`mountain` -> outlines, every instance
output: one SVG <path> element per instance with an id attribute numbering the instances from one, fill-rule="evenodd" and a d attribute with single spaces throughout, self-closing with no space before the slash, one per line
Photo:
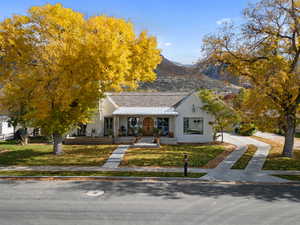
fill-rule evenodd
<path id="1" fill-rule="evenodd" d="M 196 90 L 200 88 L 204 88 L 211 89 L 215 90 L 219 92 L 228 92 L 237 93 L 239 90 L 241 88 L 228 82 L 215 79 L 209 77 L 202 72 L 197 65 L 189 66 L 182 65 L 171 61 L 166 58 L 162 56 L 162 61 L 157 67 L 155 71 L 157 75 L 157 79 L 153 82 L 141 83 L 139 88 L 142 90 L 155 91 L 189 91 Z"/>
<path id="2" fill-rule="evenodd" d="M 222 69 L 224 69 L 225 65 L 218 66 L 212 65 L 208 65 L 205 63 L 201 63 L 201 62 L 197 64 L 197 66 L 201 72 L 202 73 L 213 79 L 221 80 L 223 81 L 227 81 L 230 83 L 241 86 L 241 82 L 237 76 L 234 76 L 228 73 L 226 73 L 222 72 Z"/>

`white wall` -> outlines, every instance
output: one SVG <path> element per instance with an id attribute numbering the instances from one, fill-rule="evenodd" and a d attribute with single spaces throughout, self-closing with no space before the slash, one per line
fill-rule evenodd
<path id="1" fill-rule="evenodd" d="M 9 126 L 9 124 L 7 120 L 0 120 L 0 139 L 4 139 L 8 138 L 13 137 L 13 126 Z"/>
<path id="2" fill-rule="evenodd" d="M 9 126 L 9 123 L 7 121 L 3 121 L 2 123 L 1 121 L 1 134 L 12 134 L 13 132 L 13 126 Z"/>
<path id="3" fill-rule="evenodd" d="M 86 134 L 89 136 L 92 134 L 92 129 L 95 129 L 96 131 L 96 136 L 104 136 L 104 117 L 112 117 L 112 114 L 116 107 L 109 99 L 110 98 L 105 98 L 99 102 L 99 106 L 95 114 L 90 123 L 87 124 Z"/>
<path id="4" fill-rule="evenodd" d="M 213 117 L 201 109 L 203 105 L 202 101 L 200 99 L 196 94 L 192 94 L 183 101 L 176 109 L 176 110 L 179 114 L 176 118 L 176 129 L 175 138 L 176 136 L 178 142 L 187 143 L 194 143 L 209 142 L 213 141 L 213 133 L 212 126 L 208 124 L 210 123 L 208 122 L 213 121 Z M 203 118 L 203 133 L 202 135 L 196 134 L 184 134 L 183 121 L 184 117 L 197 118 Z M 194 112 L 193 113 L 192 107 L 194 103 L 196 111 Z"/>

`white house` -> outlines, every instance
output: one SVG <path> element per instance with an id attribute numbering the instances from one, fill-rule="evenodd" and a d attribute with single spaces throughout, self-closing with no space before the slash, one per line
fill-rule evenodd
<path id="1" fill-rule="evenodd" d="M 14 133 L 13 127 L 9 122 L 9 117 L 4 115 L 0 115 L 0 140 L 4 140 L 9 139 L 13 137 L 13 131 Z"/>
<path id="2" fill-rule="evenodd" d="M 213 120 L 212 116 L 202 110 L 202 101 L 195 93 L 179 92 L 122 92 L 120 93 L 107 93 L 105 99 L 100 100 L 98 110 L 91 123 L 81 126 L 81 128 L 72 132 L 73 135 L 84 136 L 94 136 L 101 137 L 108 136 L 113 134 L 117 142 L 130 142 L 138 133 L 144 136 L 153 136 L 156 127 L 161 131 L 161 143 L 169 144 L 184 143 L 192 143 L 209 142 L 213 141 L 213 133 L 212 128 L 209 122 Z"/>

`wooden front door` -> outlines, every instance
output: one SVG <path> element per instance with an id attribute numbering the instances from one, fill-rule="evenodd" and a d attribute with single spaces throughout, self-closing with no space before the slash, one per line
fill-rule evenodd
<path id="1" fill-rule="evenodd" d="M 143 124 L 143 129 L 144 135 L 149 135 L 149 136 L 153 135 L 154 121 L 152 118 L 148 117 L 146 117 L 145 119 L 144 117 Z"/>

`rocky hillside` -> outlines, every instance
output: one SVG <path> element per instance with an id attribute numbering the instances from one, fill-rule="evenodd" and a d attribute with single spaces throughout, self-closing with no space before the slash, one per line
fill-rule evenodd
<path id="1" fill-rule="evenodd" d="M 157 78 L 155 82 L 149 83 L 141 83 L 139 88 L 143 90 L 156 91 L 189 91 L 196 90 L 200 88 L 206 88 L 215 90 L 219 92 L 231 92 L 235 93 L 239 91 L 239 87 L 229 83 L 227 81 L 223 81 L 211 78 L 201 72 L 197 66 L 185 66 L 177 64 L 163 57 L 161 64 L 156 68 Z"/>

